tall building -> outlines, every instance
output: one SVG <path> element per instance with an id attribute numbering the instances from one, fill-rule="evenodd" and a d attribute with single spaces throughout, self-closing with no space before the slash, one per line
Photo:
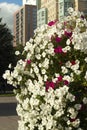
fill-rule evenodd
<path id="1" fill-rule="evenodd" d="M 41 7 L 41 0 L 36 0 L 37 9 L 38 11 Z"/>
<path id="2" fill-rule="evenodd" d="M 51 21 L 57 20 L 61 20 L 66 14 L 67 16 L 67 10 L 69 7 L 73 7 L 73 0 L 37 0 L 37 6 L 40 1 L 40 5 L 37 12 L 37 26 L 39 26 L 43 24 L 45 24 Z"/>
<path id="3" fill-rule="evenodd" d="M 58 0 L 37 0 L 37 7 L 39 7 L 38 11 L 37 12 L 37 26 L 39 26 L 43 24 L 45 24 L 51 21 L 58 19 Z M 40 1 L 41 4 L 38 6 L 38 5 Z"/>
<path id="4" fill-rule="evenodd" d="M 23 5 L 27 4 L 30 5 L 36 5 L 36 0 L 23 0 Z"/>
<path id="5" fill-rule="evenodd" d="M 48 20 L 47 13 L 47 8 L 41 8 L 41 9 L 37 11 L 37 26 L 39 27 L 44 24 L 46 24 Z"/>
<path id="6" fill-rule="evenodd" d="M 78 10 L 84 12 L 84 13 L 87 17 L 87 0 L 75 0 L 74 3 L 75 10 L 78 11 Z"/>
<path id="7" fill-rule="evenodd" d="M 15 12 L 14 17 L 14 46 L 18 45 L 16 44 L 21 44 L 25 45 L 25 43 L 31 38 L 29 37 L 33 37 L 34 32 L 34 28 L 35 30 L 37 26 L 37 7 L 34 5 L 26 5 L 22 6 L 19 10 Z"/>
<path id="8" fill-rule="evenodd" d="M 58 14 L 59 16 L 59 20 L 63 19 L 63 17 L 68 15 L 67 10 L 69 7 L 73 7 L 73 0 L 58 0 L 59 9 L 58 10 L 59 14 Z"/>

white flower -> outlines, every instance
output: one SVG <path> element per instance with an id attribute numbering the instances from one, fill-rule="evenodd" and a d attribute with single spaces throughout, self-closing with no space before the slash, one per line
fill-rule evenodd
<path id="1" fill-rule="evenodd" d="M 72 102 L 75 101 L 75 96 L 70 93 L 68 93 L 66 97 L 68 99 Z"/>
<path id="2" fill-rule="evenodd" d="M 71 82 L 71 77 L 67 75 L 66 74 L 63 78 L 63 80 L 68 80 L 66 81 Z"/>
<path id="3" fill-rule="evenodd" d="M 47 81 L 48 76 L 46 75 L 44 75 L 44 81 Z"/>
<path id="4" fill-rule="evenodd" d="M 71 69 L 75 71 L 79 69 L 79 64 L 74 64 L 76 65 L 72 65 L 71 68 Z"/>
<path id="5" fill-rule="evenodd" d="M 66 67 L 62 66 L 61 68 L 62 70 L 63 75 L 64 74 L 68 73 L 68 69 Z"/>
<path id="6" fill-rule="evenodd" d="M 39 61 L 41 59 L 41 55 L 39 54 L 35 55 L 35 56 Z"/>
<path id="7" fill-rule="evenodd" d="M 42 66 L 42 64 L 40 62 L 38 66 L 41 68 Z"/>
<path id="8" fill-rule="evenodd" d="M 70 68 L 71 66 L 71 62 L 69 61 L 67 62 L 66 63 L 66 67 Z"/>
<path id="9" fill-rule="evenodd" d="M 31 37 L 29 41 L 31 44 L 33 41 L 33 39 Z"/>
<path id="10" fill-rule="evenodd" d="M 77 130 L 84 130 L 82 128 L 78 128 Z"/>
<path id="11" fill-rule="evenodd" d="M 19 75 L 17 78 L 19 82 L 22 81 L 22 76 Z"/>
<path id="12" fill-rule="evenodd" d="M 85 61 L 87 64 L 87 58 L 86 56 Z"/>
<path id="13" fill-rule="evenodd" d="M 55 77 L 59 77 L 60 74 L 59 73 L 55 73 Z"/>
<path id="14" fill-rule="evenodd" d="M 46 70 L 44 69 L 41 70 L 41 71 L 43 75 L 46 74 Z"/>
<path id="15" fill-rule="evenodd" d="M 74 11 L 72 7 L 69 7 L 67 11 L 68 11 L 69 14 L 73 13 Z"/>
<path id="16" fill-rule="evenodd" d="M 86 104 L 87 104 L 87 98 L 85 96 L 83 99 L 83 103 Z"/>
<path id="17" fill-rule="evenodd" d="M 69 119 L 67 122 L 67 125 L 70 125 L 71 123 Z"/>
<path id="18" fill-rule="evenodd" d="M 9 77 L 10 77 L 10 70 L 6 70 L 4 74 L 3 73 L 3 78 L 6 79 Z"/>
<path id="19" fill-rule="evenodd" d="M 18 76 L 18 71 L 16 70 L 14 70 L 12 74 L 11 72 L 11 76 L 15 78 L 19 77 Z"/>
<path id="20" fill-rule="evenodd" d="M 73 106 L 77 109 L 75 110 L 80 110 L 82 106 L 81 104 L 75 104 L 75 106 Z"/>
<path id="21" fill-rule="evenodd" d="M 66 45 L 70 45 L 71 42 L 69 38 L 66 42 Z"/>
<path id="22" fill-rule="evenodd" d="M 76 128 L 78 128 L 80 124 L 80 119 L 76 119 L 73 123 L 72 121 L 72 126 Z"/>
<path id="23" fill-rule="evenodd" d="M 74 49 L 79 50 L 80 50 L 81 46 L 80 48 L 80 44 L 76 43 L 74 46 Z"/>
<path id="24" fill-rule="evenodd" d="M 35 49 L 36 53 L 40 53 L 40 48 L 37 46 Z"/>
<path id="25" fill-rule="evenodd" d="M 73 108 L 68 108 L 68 112 L 70 113 L 70 117 L 71 119 L 75 119 L 77 116 L 78 112 Z"/>
<path id="26" fill-rule="evenodd" d="M 36 74 L 39 73 L 39 70 L 37 66 L 35 66 L 34 69 L 34 71 Z"/>
<path id="27" fill-rule="evenodd" d="M 19 55 L 21 53 L 19 51 L 15 51 L 15 55 Z"/>
<path id="28" fill-rule="evenodd" d="M 86 82 L 87 80 L 87 70 L 85 76 Z"/>
<path id="29" fill-rule="evenodd" d="M 63 50 L 64 53 L 65 51 L 65 53 L 71 49 L 71 47 L 69 46 L 67 46 L 61 50 Z"/>
<path id="30" fill-rule="evenodd" d="M 10 70 L 12 66 L 10 63 L 8 67 Z"/>
<path id="31" fill-rule="evenodd" d="M 29 108 L 29 102 L 30 102 L 28 98 L 27 98 L 23 101 L 22 105 L 24 110 L 28 110 Z"/>
<path id="32" fill-rule="evenodd" d="M 46 53 L 44 51 L 42 54 L 43 59 L 46 55 Z"/>

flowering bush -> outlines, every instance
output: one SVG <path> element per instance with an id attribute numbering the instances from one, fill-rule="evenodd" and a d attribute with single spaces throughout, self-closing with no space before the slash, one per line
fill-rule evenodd
<path id="1" fill-rule="evenodd" d="M 65 17 L 61 22 L 55 21 L 36 29 L 33 39 L 30 39 L 26 44 L 22 53 L 23 58 L 18 61 L 16 66 L 13 71 L 7 70 L 3 76 L 9 84 L 16 86 L 20 86 L 20 88 L 15 91 L 17 100 L 18 100 L 17 111 L 20 118 L 18 130 L 87 130 L 87 22 L 82 13 L 74 11 L 72 8 L 68 8 L 69 16 Z M 15 53 L 19 54 L 18 52 Z"/>

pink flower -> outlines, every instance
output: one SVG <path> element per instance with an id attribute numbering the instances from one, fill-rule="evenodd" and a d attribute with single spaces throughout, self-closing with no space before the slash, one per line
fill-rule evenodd
<path id="1" fill-rule="evenodd" d="M 68 37 L 71 37 L 72 36 L 72 32 L 69 32 L 65 31 L 65 35 Z"/>
<path id="2" fill-rule="evenodd" d="M 67 24 L 66 20 L 64 23 L 65 27 Z"/>
<path id="3" fill-rule="evenodd" d="M 58 21 L 54 20 L 56 21 L 50 21 L 48 24 L 48 26 L 52 26 Z"/>
<path id="4" fill-rule="evenodd" d="M 69 85 L 69 82 L 66 80 L 64 80 L 64 85 Z"/>
<path id="5" fill-rule="evenodd" d="M 63 77 L 61 76 L 59 76 L 58 79 L 59 82 L 61 82 Z"/>
<path id="6" fill-rule="evenodd" d="M 81 15 L 81 18 L 84 19 L 85 18 L 84 15 Z"/>
<path id="7" fill-rule="evenodd" d="M 55 83 L 51 81 L 47 81 L 46 84 L 46 90 L 47 92 L 49 88 L 50 88 L 54 89 L 55 87 Z"/>
<path id="8" fill-rule="evenodd" d="M 62 39 L 63 38 L 57 37 L 56 38 L 56 42 L 60 42 Z"/>
<path id="9" fill-rule="evenodd" d="M 75 118 L 71 119 L 70 118 L 70 122 L 73 122 L 77 119 Z"/>
<path id="10" fill-rule="evenodd" d="M 31 63 L 31 60 L 28 60 L 26 61 L 28 65 L 29 64 Z"/>
<path id="11" fill-rule="evenodd" d="M 58 53 L 63 53 L 62 48 L 63 47 L 59 46 L 53 50 L 55 51 L 53 52 Z"/>
<path id="12" fill-rule="evenodd" d="M 73 60 L 72 62 L 71 60 L 71 64 L 74 65 L 77 63 Z"/>
<path id="13" fill-rule="evenodd" d="M 84 104 L 83 103 L 81 106 L 81 109 L 79 110 L 84 111 L 86 108 Z"/>

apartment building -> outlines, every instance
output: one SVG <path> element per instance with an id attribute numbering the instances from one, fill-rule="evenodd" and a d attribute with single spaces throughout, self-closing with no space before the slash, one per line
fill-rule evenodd
<path id="1" fill-rule="evenodd" d="M 36 0 L 22 0 L 23 5 L 27 4 L 30 5 L 36 5 Z"/>
<path id="2" fill-rule="evenodd" d="M 14 17 L 14 46 L 18 45 L 16 44 L 21 44 L 25 45 L 25 43 L 31 38 L 29 37 L 33 37 L 34 31 L 36 29 L 37 25 L 37 9 L 36 5 L 32 5 L 24 4 L 26 5 L 22 6 L 19 10 L 15 12 Z"/>
<path id="3" fill-rule="evenodd" d="M 37 0 L 37 7 L 39 2 L 40 2 L 40 5 L 37 12 L 37 26 L 40 26 L 47 23 L 51 21 L 57 20 L 61 20 L 66 14 L 67 16 L 67 10 L 69 7 L 73 7 L 73 0 Z M 43 15 L 44 13 L 44 17 Z M 45 17 L 45 21 L 44 19 Z"/>
<path id="4" fill-rule="evenodd" d="M 58 0 L 37 0 L 37 7 L 40 1 L 40 3 L 39 8 L 37 12 L 37 26 L 39 26 L 47 23 L 54 20 L 58 19 Z M 45 17 L 45 21 L 44 19 Z"/>
<path id="5" fill-rule="evenodd" d="M 84 13 L 87 17 L 87 0 L 74 0 L 74 7 L 77 12 L 78 10 L 84 12 Z"/>
<path id="6" fill-rule="evenodd" d="M 48 20 L 47 13 L 47 8 L 41 8 L 41 9 L 37 11 L 37 24 L 39 27 L 44 24 L 46 24 Z"/>
<path id="7" fill-rule="evenodd" d="M 66 17 L 68 14 L 67 10 L 69 7 L 73 7 L 73 0 L 58 0 L 59 9 L 58 10 L 58 14 L 59 20 L 63 19 L 65 15 Z"/>

